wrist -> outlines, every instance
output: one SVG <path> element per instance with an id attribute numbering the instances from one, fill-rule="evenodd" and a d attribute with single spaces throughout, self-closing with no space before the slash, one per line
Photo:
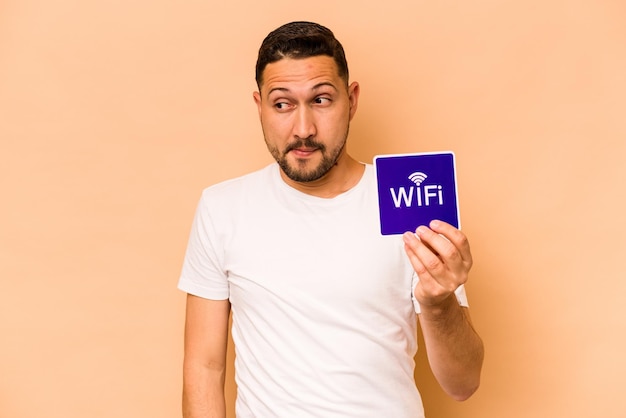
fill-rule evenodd
<path id="1" fill-rule="evenodd" d="M 457 299 L 456 295 L 453 293 L 440 302 L 431 304 L 420 304 L 420 320 L 439 321 L 448 319 L 451 315 L 454 316 L 455 312 L 461 312 L 461 307 Z"/>

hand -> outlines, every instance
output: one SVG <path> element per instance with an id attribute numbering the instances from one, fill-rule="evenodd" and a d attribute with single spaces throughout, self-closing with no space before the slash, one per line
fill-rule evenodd
<path id="1" fill-rule="evenodd" d="M 415 233 L 407 232 L 403 235 L 405 250 L 414 269 L 419 277 L 419 281 L 414 290 L 415 297 L 421 306 L 435 306 L 440 304 L 453 294 L 458 287 L 466 282 L 472 265 L 472 258 L 467 237 L 459 230 L 446 222 L 434 220 L 429 224 L 430 228 L 423 226 L 418 227 Z"/>

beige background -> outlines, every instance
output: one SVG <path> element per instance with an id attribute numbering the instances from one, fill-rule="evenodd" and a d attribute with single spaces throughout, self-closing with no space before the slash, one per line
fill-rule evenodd
<path id="1" fill-rule="evenodd" d="M 624 242 L 626 189 L 626 5 L 621 0 L 539 1 L 327 1 L 311 2 L 205 1 L 3 0 L 0 9 L 0 416 L 16 418 L 179 417 L 184 295 L 175 289 L 194 209 L 202 187 L 264 166 L 268 161 L 251 95 L 257 47 L 268 31 L 289 20 L 315 20 L 331 27 L 347 49 L 353 79 L 362 83 L 361 103 L 351 130 L 350 149 L 360 159 L 370 163 L 374 154 L 452 149 L 457 152 L 462 222 L 473 244 L 476 265 L 468 287 L 474 320 L 487 346 L 482 388 L 471 400 L 459 404 L 445 398 L 428 373 L 421 353 L 417 378 L 429 418 L 624 417 L 623 392 L 626 367 Z M 229 376 L 229 400 L 235 392 Z"/>

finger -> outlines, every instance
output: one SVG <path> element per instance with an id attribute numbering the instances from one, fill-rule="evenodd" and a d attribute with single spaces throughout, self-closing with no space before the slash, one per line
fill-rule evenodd
<path id="1" fill-rule="evenodd" d="M 419 239 L 417 235 L 409 232 L 402 235 L 405 243 L 405 249 L 417 274 L 421 278 L 427 274 L 436 280 L 436 277 L 445 273 L 445 266 L 437 255 L 426 243 Z"/>
<path id="2" fill-rule="evenodd" d="M 421 270 L 426 271 L 418 255 L 419 248 L 424 245 L 413 232 L 406 232 L 403 236 L 404 245 L 405 251 L 410 261 L 413 266 L 415 271 Z"/>
<path id="3" fill-rule="evenodd" d="M 419 258 L 415 252 L 414 248 L 410 246 L 411 245 L 405 243 L 404 247 L 405 251 L 406 254 L 413 268 L 418 274 L 419 276 L 420 272 L 428 273 L 427 272 L 425 268 L 421 262 Z"/>
<path id="4" fill-rule="evenodd" d="M 430 246 L 439 257 L 439 260 L 452 267 L 455 266 L 463 265 L 464 261 L 459 250 L 455 246 L 454 244 L 445 237 L 424 226 L 419 226 L 416 231 L 416 234 L 422 242 Z"/>
<path id="5" fill-rule="evenodd" d="M 471 263 L 472 257 L 469 242 L 464 233 L 450 224 L 439 220 L 433 220 L 429 225 L 432 231 L 442 235 L 454 245 L 454 246 L 459 252 L 464 261 Z"/>
<path id="6" fill-rule="evenodd" d="M 443 263 L 422 243 L 417 238 L 413 233 L 409 232 L 405 234 L 405 250 L 410 261 L 418 277 L 418 281 L 413 291 L 415 297 L 421 305 L 427 305 L 435 303 L 446 297 L 455 290 L 458 285 L 448 280 L 445 270 L 436 273 L 432 270 L 438 270 L 434 265 L 444 268 Z M 424 258 L 430 258 L 432 264 L 429 271 L 418 254 L 427 254 Z"/>

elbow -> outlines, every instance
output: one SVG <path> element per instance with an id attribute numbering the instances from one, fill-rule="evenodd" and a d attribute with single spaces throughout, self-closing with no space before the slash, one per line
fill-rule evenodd
<path id="1" fill-rule="evenodd" d="M 458 402 L 462 402 L 467 400 L 477 391 L 478 387 L 479 386 L 476 386 L 465 390 L 452 393 L 450 395 L 454 400 Z"/>
<path id="2" fill-rule="evenodd" d="M 480 349 L 472 365 L 466 369 L 462 376 L 458 376 L 459 378 L 455 383 L 449 386 L 450 390 L 448 392 L 449 396 L 456 401 L 461 402 L 465 401 L 474 395 L 480 386 L 481 380 L 482 367 L 484 358 L 484 352 L 481 344 Z"/>
<path id="3" fill-rule="evenodd" d="M 479 379 L 475 379 L 477 380 L 473 382 L 467 382 L 463 385 L 447 391 L 448 395 L 454 400 L 458 402 L 462 402 L 468 400 L 478 389 L 480 385 Z"/>
<path id="4" fill-rule="evenodd" d="M 440 381 L 440 385 L 443 390 L 449 397 L 458 402 L 462 402 L 467 400 L 475 394 L 479 388 L 481 379 L 480 369 L 472 373 L 466 373 L 453 379 L 449 379 Z"/>

